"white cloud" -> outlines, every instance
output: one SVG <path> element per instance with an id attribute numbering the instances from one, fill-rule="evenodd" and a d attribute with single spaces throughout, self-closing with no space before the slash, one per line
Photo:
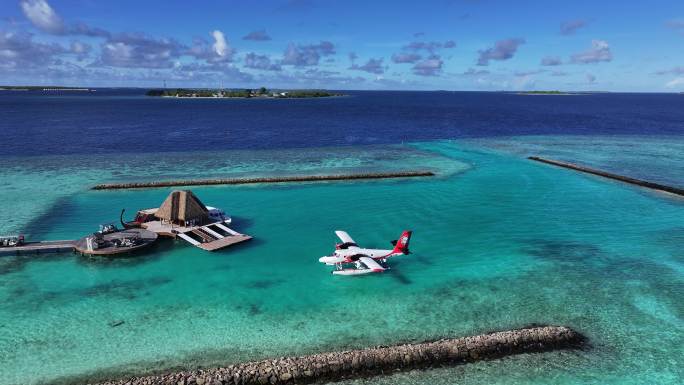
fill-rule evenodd
<path id="1" fill-rule="evenodd" d="M 46 0 L 21 0 L 20 6 L 25 16 L 37 27 L 51 33 L 60 33 L 64 31 L 64 25 L 61 18 L 52 8 L 47 2 Z"/>
<path id="2" fill-rule="evenodd" d="M 65 48 L 55 43 L 47 44 L 34 41 L 32 34 L 25 32 L 0 32 L 0 69 L 10 69 L 14 70 L 30 68 L 38 68 L 55 62 L 57 56 L 66 52 Z"/>
<path id="3" fill-rule="evenodd" d="M 139 68 L 171 68 L 185 50 L 185 46 L 172 39 L 156 39 L 140 34 L 120 34 L 111 38 L 102 44 L 100 58 L 95 64 L 112 67 Z"/>
<path id="4" fill-rule="evenodd" d="M 586 64 L 604 62 L 610 62 L 613 57 L 609 45 L 606 41 L 602 40 L 593 40 L 591 48 L 589 50 L 579 53 L 571 55 L 571 63 Z"/>
<path id="5" fill-rule="evenodd" d="M 231 53 L 231 50 L 227 42 L 223 33 L 219 30 L 215 30 L 211 33 L 215 41 L 213 45 L 213 48 L 216 54 L 221 57 L 225 57 Z"/>
<path id="6" fill-rule="evenodd" d="M 667 82 L 665 86 L 668 88 L 675 88 L 679 87 L 684 86 L 684 77 L 679 77 Z"/>

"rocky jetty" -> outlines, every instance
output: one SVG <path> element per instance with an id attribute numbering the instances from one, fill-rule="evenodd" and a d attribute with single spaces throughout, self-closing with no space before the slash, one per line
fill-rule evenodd
<path id="1" fill-rule="evenodd" d="M 184 186 L 221 185 L 253 184 L 262 183 L 308 182 L 372 179 L 404 178 L 413 177 L 426 177 L 436 175 L 432 172 L 428 171 L 400 171 L 398 172 L 373 173 L 330 175 L 317 175 L 295 176 L 243 178 L 213 179 L 191 180 L 182 180 L 147 182 L 121 183 L 99 184 L 91 189 L 96 190 L 127 189 L 144 188 L 154 188 Z"/>
<path id="2" fill-rule="evenodd" d="M 168 374 L 124 379 L 100 383 L 103 385 L 207 385 L 240 384 L 244 385 L 289 384 L 304 384 L 319 383 L 385 374 L 398 371 L 454 365 L 482 360 L 494 359 L 516 354 L 540 352 L 562 349 L 580 348 L 586 339 L 580 334 L 570 328 L 559 326 L 540 326 L 455 339 L 444 339 L 431 342 L 380 347 L 357 350 L 316 354 L 298 357 L 288 357 L 231 365 L 227 367 L 203 370 L 177 372 Z"/>
<path id="3" fill-rule="evenodd" d="M 534 161 L 552 165 L 585 173 L 591 174 L 618 181 L 651 189 L 665 192 L 677 195 L 684 196 L 684 188 L 680 188 L 647 181 L 620 175 L 612 173 L 566 162 L 534 156 L 531 156 L 527 158 Z"/>

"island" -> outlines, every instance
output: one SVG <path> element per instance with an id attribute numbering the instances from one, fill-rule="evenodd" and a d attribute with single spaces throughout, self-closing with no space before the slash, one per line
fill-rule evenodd
<path id="1" fill-rule="evenodd" d="M 146 92 L 146 96 L 165 97 L 188 98 L 273 98 L 277 99 L 282 98 L 313 98 L 343 96 L 343 94 L 324 90 L 270 90 L 264 87 L 257 89 L 191 89 L 187 88 L 165 89 L 152 89 Z"/>
<path id="2" fill-rule="evenodd" d="M 578 94 L 574 92 L 570 92 L 555 90 L 536 90 L 534 91 L 524 91 L 518 92 L 518 94 L 525 95 L 569 95 Z"/>

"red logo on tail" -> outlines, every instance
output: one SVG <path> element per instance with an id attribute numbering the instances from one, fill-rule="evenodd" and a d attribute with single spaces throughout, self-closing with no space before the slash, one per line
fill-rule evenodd
<path id="1" fill-rule="evenodd" d="M 412 232 L 413 231 L 404 231 L 401 236 L 396 242 L 393 252 L 394 253 L 398 253 L 409 254 L 409 243 Z"/>

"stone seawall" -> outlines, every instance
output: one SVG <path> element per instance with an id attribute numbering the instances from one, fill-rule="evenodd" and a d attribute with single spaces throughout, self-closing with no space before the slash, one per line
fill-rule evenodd
<path id="1" fill-rule="evenodd" d="M 153 385 L 157 384 L 190 385 L 223 385 L 310 384 L 387 374 L 397 371 L 454 365 L 482 360 L 494 359 L 516 354 L 541 352 L 559 349 L 579 348 L 586 340 L 582 335 L 569 328 L 560 326 L 543 326 L 498 332 L 477 336 L 454 339 L 446 339 L 430 342 L 317 354 L 298 357 L 288 357 L 238 364 L 220 368 L 192 371 L 177 372 L 168 374 L 124 379 L 101 383 L 101 385 Z"/>
<path id="2" fill-rule="evenodd" d="M 186 186 L 221 185 L 256 184 L 261 183 L 311 182 L 326 181 L 360 180 L 365 179 L 378 179 L 401 178 L 434 176 L 435 174 L 429 171 L 401 171 L 399 172 L 374 173 L 331 175 L 284 176 L 280 177 L 233 178 L 221 179 L 181 180 L 148 182 L 120 183 L 99 184 L 91 188 L 95 190 L 127 189 L 144 188 L 152 188 Z"/>

